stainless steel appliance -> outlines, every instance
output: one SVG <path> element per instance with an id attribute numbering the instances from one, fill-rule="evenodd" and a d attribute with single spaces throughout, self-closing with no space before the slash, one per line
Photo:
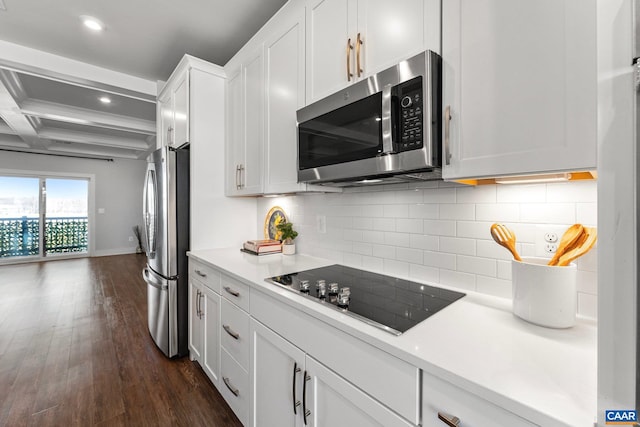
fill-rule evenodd
<path id="1" fill-rule="evenodd" d="M 441 58 L 432 51 L 426 51 L 374 75 L 330 96 L 297 111 L 298 133 L 298 181 L 335 186 L 350 186 L 383 181 L 388 182 L 439 179 L 441 174 Z"/>
<path id="2" fill-rule="evenodd" d="M 186 356 L 188 349 L 188 267 L 186 252 L 189 248 L 189 150 L 187 146 L 179 149 L 165 148 L 154 151 L 149 157 L 144 189 L 144 222 L 147 244 L 147 265 L 143 272 L 143 277 L 147 284 L 148 324 L 150 334 L 161 351 L 168 357 Z"/>
<path id="3" fill-rule="evenodd" d="M 380 274 L 340 265 L 333 265 L 269 278 L 265 280 L 335 309 L 395 335 L 399 335 L 466 295 L 462 293 Z"/>

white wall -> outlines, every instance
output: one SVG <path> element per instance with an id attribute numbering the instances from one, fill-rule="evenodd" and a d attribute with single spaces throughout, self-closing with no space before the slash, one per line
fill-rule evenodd
<path id="1" fill-rule="evenodd" d="M 136 225 L 142 226 L 142 196 L 144 175 L 146 170 L 146 160 L 134 160 L 116 159 L 112 162 L 42 155 L 0 151 L 0 170 L 19 170 L 28 173 L 32 171 L 37 173 L 44 172 L 79 174 L 95 175 L 95 214 L 94 255 L 99 256 L 135 252 L 137 241 L 129 242 L 129 236 L 133 236 L 132 227 Z M 104 214 L 97 214 L 98 208 L 104 208 Z"/>
<path id="2" fill-rule="evenodd" d="M 274 199 L 260 199 L 258 206 L 259 223 L 273 205 L 282 206 L 300 234 L 296 240 L 298 252 L 331 259 L 343 264 L 407 278 L 414 278 L 511 299 L 511 256 L 507 250 L 497 245 L 490 236 L 489 227 L 493 222 L 503 222 L 513 229 L 517 238 L 517 249 L 522 256 L 536 256 L 535 242 L 538 232 L 537 224 L 555 224 L 567 227 L 577 222 L 595 227 L 597 221 L 597 186 L 595 181 L 529 185 L 489 185 L 474 187 L 436 181 L 415 185 L 404 184 L 348 189 L 343 194 L 312 194 Z M 590 317 L 597 317 L 597 249 L 578 260 L 578 313 Z M 317 233 L 317 215 L 326 216 L 326 234 Z"/>

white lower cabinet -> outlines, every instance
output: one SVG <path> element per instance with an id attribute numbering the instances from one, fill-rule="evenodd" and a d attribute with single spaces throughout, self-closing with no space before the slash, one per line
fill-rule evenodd
<path id="1" fill-rule="evenodd" d="M 451 426 L 441 418 L 450 419 L 453 424 L 462 427 L 505 426 L 514 427 L 533 427 L 538 425 L 528 421 L 521 417 L 458 387 L 450 383 L 423 371 L 422 406 L 423 426 Z M 459 424 L 455 424 L 455 418 Z"/>
<path id="2" fill-rule="evenodd" d="M 327 426 L 336 427 L 367 426 L 412 426 L 412 424 L 397 415 L 346 380 L 282 337 L 253 318 L 251 324 L 252 358 L 251 371 L 252 409 L 251 426 Z"/>
<path id="3" fill-rule="evenodd" d="M 199 361 L 202 359 L 203 349 L 203 334 L 202 336 L 203 327 L 202 314 L 200 308 L 201 301 L 203 297 L 202 290 L 202 285 L 193 280 L 189 280 L 189 356 L 192 361 Z"/>

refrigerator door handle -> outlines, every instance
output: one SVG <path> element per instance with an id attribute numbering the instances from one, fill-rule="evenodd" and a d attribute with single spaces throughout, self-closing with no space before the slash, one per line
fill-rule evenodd
<path id="1" fill-rule="evenodd" d="M 148 268 L 143 269 L 143 277 L 146 283 L 151 286 L 161 290 L 167 290 L 169 286 L 165 283 L 161 283 L 154 280 L 151 276 Z"/>
<path id="2" fill-rule="evenodd" d="M 144 224 L 147 241 L 148 250 L 147 257 L 154 257 L 156 250 L 157 211 L 157 185 L 156 181 L 155 170 L 150 166 L 147 172 L 144 189 L 143 205 L 144 213 Z"/>

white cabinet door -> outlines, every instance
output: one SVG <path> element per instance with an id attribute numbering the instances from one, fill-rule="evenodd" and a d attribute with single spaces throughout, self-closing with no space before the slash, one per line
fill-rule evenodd
<path id="1" fill-rule="evenodd" d="M 307 7 L 307 43 L 306 54 L 307 62 L 306 66 L 307 80 L 307 102 L 312 102 L 330 94 L 354 81 L 355 77 L 353 61 L 354 57 L 353 52 L 357 30 L 357 0 L 311 0 Z M 349 62 L 350 73 L 347 72 L 347 61 Z M 351 47 L 347 47 L 349 42 Z"/>
<path id="2" fill-rule="evenodd" d="M 200 362 L 202 361 L 203 331 L 203 323 L 201 313 L 201 306 L 204 296 L 201 291 L 202 287 L 194 281 L 190 279 L 189 284 L 189 355 L 191 360 Z"/>
<path id="3" fill-rule="evenodd" d="M 407 427 L 413 425 L 396 414 L 329 369 L 325 367 L 307 354 L 305 363 L 306 367 L 304 373 L 308 379 L 303 387 L 303 410 L 307 409 L 311 412 L 306 418 L 306 426 L 319 427 L 327 426 L 336 427 L 369 426 L 392 427 L 398 426 Z"/>
<path id="4" fill-rule="evenodd" d="M 220 296 L 208 288 L 203 286 L 202 291 L 204 295 L 201 305 L 201 309 L 204 310 L 203 319 L 203 335 L 204 339 L 203 344 L 203 357 L 201 365 L 207 375 L 216 387 L 219 383 L 220 363 Z"/>
<path id="5" fill-rule="evenodd" d="M 406 0 L 393 2 L 386 0 L 359 0 L 358 5 L 358 25 L 356 37 L 356 43 L 360 34 L 360 64 L 361 74 L 368 75 L 392 66 L 403 60 L 419 53 L 427 48 L 439 52 L 440 8 L 439 3 L 427 0 Z M 358 78 L 358 48 L 356 44 L 355 68 Z"/>
<path id="6" fill-rule="evenodd" d="M 274 332 L 252 318 L 251 323 L 251 331 L 252 349 L 250 374 L 251 378 L 252 406 L 250 425 L 254 427 L 263 426 L 295 427 L 303 425 L 302 408 L 302 394 L 304 366 L 304 353 L 299 349 Z"/>
<path id="7" fill-rule="evenodd" d="M 175 83 L 171 91 L 172 95 L 173 111 L 173 128 L 171 146 L 178 147 L 189 141 L 189 72 L 185 72 Z"/>
<path id="8" fill-rule="evenodd" d="M 158 98 L 157 105 L 157 122 L 156 129 L 157 127 L 156 148 L 160 148 L 168 145 L 172 135 L 173 129 L 173 114 L 171 97 L 168 95 L 163 98 Z"/>
<path id="9" fill-rule="evenodd" d="M 444 109 L 450 108 L 451 120 L 444 115 L 445 154 L 443 174 L 445 179 L 480 177 L 592 169 L 596 168 L 596 0 L 449 0 L 443 3 L 443 57 Z M 447 134 L 451 157 L 447 156 Z"/>
<path id="10" fill-rule="evenodd" d="M 262 46 L 254 54 L 245 58 L 237 72 L 229 73 L 230 77 L 227 82 L 227 129 L 226 142 L 227 156 L 226 167 L 227 171 L 226 186 L 227 195 L 254 195 L 261 194 L 263 190 L 264 95 L 265 91 Z"/>
<path id="11" fill-rule="evenodd" d="M 265 42 L 266 84 L 266 112 L 265 186 L 265 193 L 282 193 L 305 190 L 306 186 L 297 182 L 297 143 L 296 110 L 304 106 L 305 94 L 305 52 L 304 48 L 305 34 L 304 9 L 301 9 L 292 22 L 287 22 L 280 32 L 275 33 Z"/>

